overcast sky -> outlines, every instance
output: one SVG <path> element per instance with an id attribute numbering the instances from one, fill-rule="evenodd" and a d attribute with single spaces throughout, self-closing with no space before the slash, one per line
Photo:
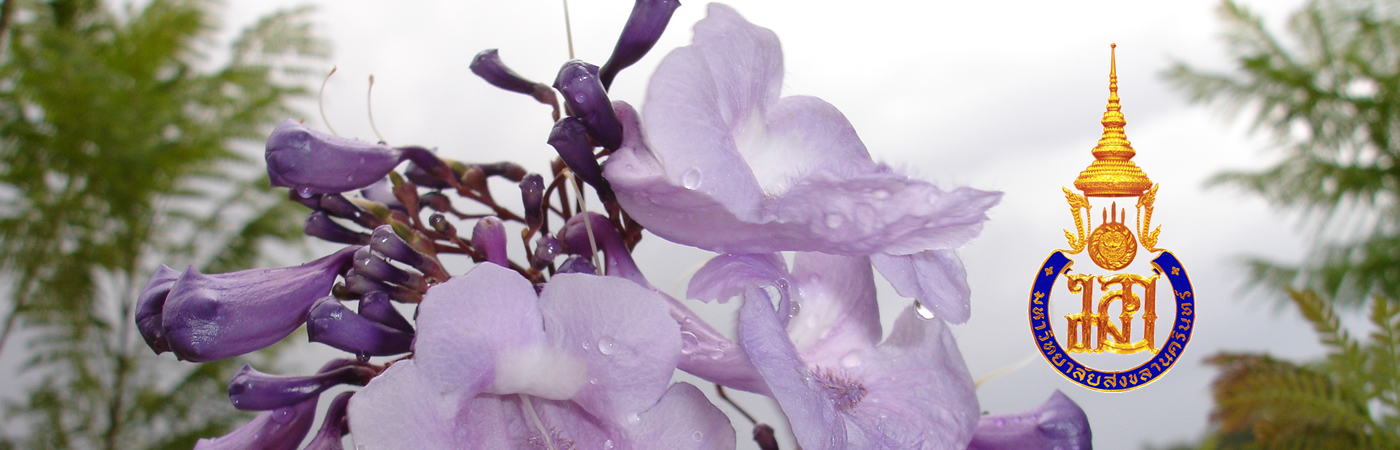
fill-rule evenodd
<path id="1" fill-rule="evenodd" d="M 864 2 L 754 0 L 729 2 L 750 21 L 777 32 L 787 59 L 784 95 L 816 95 L 835 105 L 850 119 L 875 158 L 946 187 L 965 185 L 1006 192 L 981 237 L 961 251 L 973 290 L 973 318 L 954 330 L 974 378 L 1033 356 L 1028 366 L 985 383 L 978 391 L 983 410 L 1001 414 L 1033 408 L 1059 388 L 1088 412 L 1098 448 L 1130 448 L 1195 438 L 1202 434 L 1210 405 L 1208 385 L 1215 372 L 1201 361 L 1219 350 L 1254 350 L 1299 360 L 1321 354 L 1309 327 L 1292 311 L 1278 311 L 1261 295 L 1243 295 L 1238 258 L 1250 254 L 1295 261 L 1303 248 L 1294 222 L 1255 199 L 1227 189 L 1204 189 L 1202 180 L 1224 169 L 1261 167 L 1271 160 L 1266 140 L 1209 108 L 1189 105 L 1158 76 L 1176 58 L 1209 69 L 1228 69 L 1213 1 L 1139 2 L 1108 1 Z M 339 67 L 324 96 L 327 115 L 339 134 L 373 140 L 366 116 L 366 77 L 375 75 L 374 118 L 388 143 L 433 146 L 449 157 L 471 161 L 515 160 L 541 172 L 554 153 L 544 142 L 551 125 L 546 108 L 525 97 L 491 88 L 467 70 L 472 55 L 496 47 L 508 65 L 528 77 L 549 82 L 568 55 L 560 0 L 517 0 L 508 2 L 420 1 L 321 1 L 314 21 L 335 51 L 323 68 Z M 1127 394 L 1091 392 L 1060 377 L 1036 352 L 1024 315 L 1032 274 L 1050 251 L 1066 246 L 1060 229 L 1074 226 L 1061 192 L 1091 160 L 1107 95 L 1108 45 L 1115 42 L 1126 133 L 1139 154 L 1134 161 L 1161 185 L 1154 222 L 1163 226 L 1160 244 L 1182 259 L 1196 287 L 1199 322 L 1182 361 L 1160 381 Z M 625 0 L 571 0 L 576 56 L 600 65 L 607 57 L 633 2 Z M 651 55 L 616 79 L 612 97 L 640 105 L 649 75 L 666 51 L 690 42 L 692 25 L 705 15 L 704 3 L 686 2 Z M 651 236 L 637 254 L 654 284 L 669 288 L 708 253 L 672 245 Z M 224 26 L 243 27 L 268 12 L 300 3 L 261 0 L 228 2 Z M 1245 1 L 1277 29 L 1300 1 Z M 742 396 L 741 401 L 784 429 L 782 417 L 762 397 Z M 888 323 L 909 302 L 885 288 L 880 301 Z M 747 423 L 735 422 L 741 446 L 751 445 Z M 1158 327 L 1170 320 L 1170 307 L 1164 295 Z M 308 102 L 307 125 L 325 129 Z M 707 312 L 723 316 L 724 306 Z"/>

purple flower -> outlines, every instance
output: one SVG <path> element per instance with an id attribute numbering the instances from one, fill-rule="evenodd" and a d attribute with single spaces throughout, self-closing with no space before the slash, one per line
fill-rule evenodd
<path id="1" fill-rule="evenodd" d="M 494 264 L 478 264 L 471 271 L 430 289 L 419 309 L 419 334 L 413 358 L 395 363 L 352 398 L 348 413 L 356 445 L 370 448 L 608 448 L 648 448 L 660 441 L 686 448 L 733 448 L 736 439 L 726 417 L 693 386 L 669 383 L 681 349 L 679 330 L 660 294 L 624 279 L 580 274 L 557 274 L 540 292 L 518 273 Z"/>
<path id="2" fill-rule="evenodd" d="M 602 174 L 602 170 L 594 156 L 593 150 L 594 146 L 589 142 L 588 131 L 584 123 L 576 117 L 567 117 L 557 121 L 547 141 L 560 156 L 561 160 L 582 180 L 600 190 L 608 189 L 608 185 Z"/>
<path id="3" fill-rule="evenodd" d="M 358 247 L 349 247 L 333 254 L 300 266 L 271 269 L 253 269 L 223 274 L 205 275 L 190 267 L 170 283 L 171 268 L 162 266 L 139 296 L 136 321 L 143 337 L 155 352 L 173 351 L 179 359 L 197 362 L 217 360 L 258 350 L 285 338 L 305 321 L 307 312 L 315 301 L 327 295 L 338 275 L 349 266 L 353 254 Z"/>
<path id="4" fill-rule="evenodd" d="M 195 444 L 194 450 L 235 450 L 252 449 L 275 450 L 295 450 L 306 436 L 314 422 L 318 397 L 314 397 L 291 406 L 262 412 L 245 425 L 224 436 L 213 439 L 201 439 Z"/>
<path id="5" fill-rule="evenodd" d="M 598 79 L 598 67 L 579 60 L 571 60 L 562 66 L 553 86 L 564 94 L 564 99 L 571 115 L 578 118 L 584 124 L 589 136 L 606 149 L 617 149 L 622 140 L 623 128 L 619 123 L 608 95 Z"/>
<path id="6" fill-rule="evenodd" d="M 889 278 L 901 295 L 916 297 L 950 323 L 966 322 L 969 312 L 966 283 L 948 283 L 962 268 L 952 250 L 979 234 L 986 210 L 998 202 L 1001 194 L 965 188 L 945 191 L 927 182 L 911 178 L 873 160 L 848 121 L 834 106 L 811 96 L 778 97 L 783 75 L 781 51 L 776 34 L 747 22 L 727 6 L 711 4 L 708 17 L 696 25 L 693 45 L 672 51 L 660 64 L 650 83 L 642 117 L 621 101 L 613 105 L 624 130 L 624 144 L 605 164 L 605 173 L 621 204 L 635 220 L 665 239 L 722 253 L 766 253 L 778 251 L 809 251 L 855 256 L 876 255 L 875 266 Z"/>
<path id="7" fill-rule="evenodd" d="M 386 145 L 339 137 L 312 130 L 293 120 L 289 119 L 279 124 L 267 140 L 265 157 L 272 186 L 289 187 L 305 198 L 320 193 L 340 193 L 369 187 L 382 179 L 402 161 L 408 159 L 423 167 L 428 173 L 436 175 L 451 169 L 429 151 L 420 147 L 391 148 Z"/>
<path id="8" fill-rule="evenodd" d="M 478 220 L 473 229 L 471 240 L 474 247 L 485 256 L 486 261 L 494 263 L 503 267 L 509 267 L 507 251 L 507 241 L 504 224 L 500 219 L 494 216 L 487 216 Z"/>
<path id="9" fill-rule="evenodd" d="M 868 259 L 799 252 L 788 280 L 793 297 L 791 311 L 774 311 L 768 292 L 746 274 L 785 272 L 761 260 L 758 268 L 744 268 L 745 261 L 724 261 L 734 256 L 721 256 L 707 266 L 708 270 L 735 274 L 731 277 L 711 276 L 704 286 L 691 285 L 691 292 L 734 292 L 734 288 L 744 288 L 744 302 L 739 315 L 739 339 L 791 423 L 799 444 L 806 449 L 875 448 L 960 448 L 968 444 L 978 420 L 978 405 L 971 377 L 944 321 L 918 319 L 911 306 L 905 309 L 883 343 L 873 276 Z M 792 317 L 784 328 L 782 316 Z"/>
<path id="10" fill-rule="evenodd" d="M 636 0 L 634 7 L 609 59 L 601 68 L 599 77 L 604 88 L 609 88 L 617 74 L 623 69 L 640 60 L 655 44 L 666 28 L 674 12 L 680 5 L 679 0 Z"/>
<path id="11" fill-rule="evenodd" d="M 1081 408 L 1057 389 L 1045 402 L 1035 409 L 1017 414 L 986 416 L 980 418 L 968 450 L 1019 449 L 1051 449 L 1078 450 L 1092 448 L 1092 436 L 1087 417 Z"/>

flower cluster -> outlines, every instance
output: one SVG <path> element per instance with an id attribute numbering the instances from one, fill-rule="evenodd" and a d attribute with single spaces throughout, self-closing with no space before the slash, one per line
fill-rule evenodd
<path id="1" fill-rule="evenodd" d="M 446 159 L 423 147 L 394 147 L 328 135 L 289 120 L 276 127 L 266 143 L 269 179 L 310 210 L 305 233 L 347 247 L 303 266 L 210 275 L 161 267 L 140 294 L 136 323 L 150 348 L 196 363 L 232 357 L 272 345 L 304 324 L 310 339 L 354 355 L 329 362 L 313 376 L 274 376 L 245 367 L 228 385 L 233 407 L 265 412 L 228 436 L 201 441 L 196 448 L 297 448 L 309 433 L 321 393 L 339 384 L 364 387 L 337 395 L 307 449 L 339 448 L 348 433 L 359 448 L 735 448 L 737 440 L 730 420 L 695 385 L 670 381 L 678 368 L 716 385 L 770 396 L 780 405 L 801 448 L 1080 448 L 1089 446 L 1089 426 L 1081 410 L 1060 393 L 1037 410 L 1009 416 L 980 415 L 973 382 L 948 326 L 969 319 L 970 294 L 956 249 L 975 237 L 1001 194 L 968 188 L 945 190 L 873 161 L 849 122 L 835 107 L 815 97 L 781 97 L 782 55 L 777 36 L 722 5 L 710 5 L 708 17 L 695 25 L 694 43 L 667 54 L 650 81 L 642 113 L 608 95 L 616 74 L 642 58 L 662 34 L 679 3 L 674 0 L 638 0 L 611 57 L 601 68 L 577 59 L 564 64 L 552 86 L 526 79 L 507 68 L 494 48 L 476 56 L 471 70 L 489 83 L 554 107 L 555 124 L 546 141 L 559 153 L 551 174 L 534 174 L 513 163 L 474 164 Z M 653 287 L 630 255 L 645 230 L 667 240 L 719 253 L 694 276 L 686 293 L 691 301 L 741 300 L 735 340 L 691 311 L 685 303 Z M 914 303 L 902 312 L 886 337 L 880 323 L 874 276 L 877 271 Z M 502 204 L 487 182 L 495 177 L 519 185 L 519 204 Z M 520 230 L 526 257 L 510 259 L 508 230 Z M 464 274 L 449 273 L 442 261 L 453 256 L 475 262 Z M 754 437 L 761 448 L 775 448 L 771 427 L 758 425 Z M 583 208 L 589 192 L 602 204 L 597 213 Z M 416 308 L 409 321 L 399 308 Z"/>

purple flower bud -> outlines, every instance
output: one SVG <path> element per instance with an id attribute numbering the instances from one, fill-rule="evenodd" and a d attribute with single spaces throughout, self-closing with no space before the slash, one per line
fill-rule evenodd
<path id="1" fill-rule="evenodd" d="M 363 247 L 355 252 L 353 268 L 356 274 L 381 282 L 393 283 L 411 289 L 419 291 L 426 291 L 426 286 L 422 278 L 396 267 L 379 255 L 372 251 L 370 247 Z"/>
<path id="2" fill-rule="evenodd" d="M 369 235 L 351 230 L 334 221 L 324 211 L 318 210 L 313 212 L 308 216 L 303 229 L 306 234 L 330 242 L 353 245 L 363 245 L 369 243 L 370 239 Z"/>
<path id="3" fill-rule="evenodd" d="M 314 421 L 318 397 L 313 397 L 296 405 L 263 412 L 243 426 L 224 436 L 214 439 L 201 439 L 195 444 L 194 450 L 234 450 L 251 449 L 274 450 L 295 450 L 308 433 Z"/>
<path id="4" fill-rule="evenodd" d="M 150 348 L 159 354 L 170 350 L 162 324 L 162 310 L 171 288 L 179 277 L 181 273 L 166 266 L 162 265 L 151 278 L 139 294 L 135 319 L 138 330 Z"/>
<path id="5" fill-rule="evenodd" d="M 310 341 L 319 342 L 344 351 L 364 356 L 386 356 L 410 352 L 414 333 L 396 329 L 364 317 L 348 309 L 333 297 L 325 297 L 313 306 L 307 316 L 307 331 Z"/>
<path id="6" fill-rule="evenodd" d="M 504 225 L 500 219 L 494 216 L 489 216 L 479 219 L 474 227 L 471 240 L 474 247 L 486 257 L 486 261 L 505 267 L 509 267 L 506 238 Z"/>
<path id="7" fill-rule="evenodd" d="M 554 148 L 568 167 L 584 181 L 601 190 L 609 187 L 602 175 L 602 170 L 593 153 L 593 146 L 588 140 L 584 123 L 575 117 L 566 117 L 556 123 L 548 139 L 548 144 Z"/>
<path id="8" fill-rule="evenodd" d="M 609 59 L 600 69 L 600 78 L 604 88 L 609 88 L 618 72 L 640 60 L 655 44 L 666 28 L 675 10 L 681 5 L 678 0 L 637 0 Z"/>
<path id="9" fill-rule="evenodd" d="M 1092 447 L 1092 435 L 1087 417 L 1081 408 L 1057 389 L 1049 399 L 1033 410 L 1017 414 L 1001 415 L 985 415 L 980 418 L 968 450 L 980 450 L 1022 448 L 1046 448 L 1087 449 Z"/>
<path id="10" fill-rule="evenodd" d="M 598 67 L 579 60 L 571 60 L 562 67 L 553 86 L 564 94 L 564 99 L 572 115 L 579 118 L 587 128 L 588 135 L 605 148 L 615 151 L 621 144 L 623 130 L 607 94 L 598 77 Z"/>
<path id="11" fill-rule="evenodd" d="M 389 284 L 359 274 L 352 269 L 345 277 L 346 288 L 353 293 L 364 295 L 378 291 L 387 295 L 392 299 L 402 302 L 411 303 L 418 303 L 422 297 L 421 293 L 401 286 Z"/>
<path id="12" fill-rule="evenodd" d="M 409 163 L 403 173 L 408 180 L 420 186 L 435 189 L 445 189 L 451 187 L 451 183 L 447 180 L 439 177 L 442 173 L 432 174 L 422 167 L 414 163 Z"/>
<path id="13" fill-rule="evenodd" d="M 323 425 L 304 450 L 343 450 L 343 436 L 349 432 L 348 422 L 346 413 L 349 401 L 355 392 L 342 392 L 332 400 L 323 420 Z"/>
<path id="14" fill-rule="evenodd" d="M 559 234 L 559 239 L 568 253 L 578 255 L 591 256 L 594 244 L 598 250 L 603 252 L 605 257 L 605 273 L 610 276 L 617 276 L 631 280 L 643 286 L 649 286 L 633 260 L 624 242 L 614 226 L 606 217 L 592 212 L 588 212 L 575 215 L 568 220 Z M 586 226 L 583 220 L 591 221 Z M 591 228 L 592 239 L 588 236 Z"/>
<path id="15" fill-rule="evenodd" d="M 280 376 L 266 374 L 255 370 L 246 364 L 234 376 L 228 386 L 228 393 L 233 406 L 239 410 L 252 411 L 266 411 L 294 405 L 315 397 L 326 390 L 341 384 L 364 385 L 376 374 L 371 368 L 356 364 L 351 360 L 342 359 L 330 361 L 317 374 L 309 376 Z"/>
<path id="16" fill-rule="evenodd" d="M 597 275 L 597 270 L 595 265 L 585 257 L 575 255 L 568 258 L 559 266 L 557 273 L 581 273 L 593 275 Z"/>
<path id="17" fill-rule="evenodd" d="M 500 162 L 487 164 L 476 164 L 472 166 L 478 168 L 486 176 L 500 176 L 505 178 L 514 182 L 520 182 L 527 173 L 526 169 L 514 163 L 504 161 Z"/>
<path id="18" fill-rule="evenodd" d="M 406 264 L 426 274 L 431 275 L 441 270 L 436 261 L 414 249 L 396 233 L 390 225 L 384 225 L 375 229 L 371 236 L 370 243 L 370 248 L 376 252 L 396 261 Z"/>
<path id="19" fill-rule="evenodd" d="M 549 105 L 556 105 L 557 101 L 553 91 L 546 85 L 530 81 L 519 75 L 503 64 L 499 57 L 497 49 L 488 49 L 477 54 L 470 65 L 471 71 L 492 85 L 510 91 L 530 95 L 541 103 Z"/>
<path id="20" fill-rule="evenodd" d="M 179 359 L 197 362 L 211 361 L 243 354 L 263 348 L 284 338 L 302 324 L 310 307 L 329 292 L 337 277 L 349 264 L 356 247 L 348 247 L 333 254 L 300 266 L 271 269 L 254 269 L 222 274 L 204 275 L 191 267 L 181 274 L 171 287 L 161 310 L 161 325 L 169 348 Z M 150 321 L 150 314 L 142 318 Z"/>
<path id="21" fill-rule="evenodd" d="M 348 199 L 340 194 L 326 194 L 321 196 L 319 204 L 320 208 L 333 216 L 351 220 L 357 224 L 368 229 L 373 229 L 383 224 L 381 219 Z"/>
<path id="22" fill-rule="evenodd" d="M 364 317 L 393 328 L 407 332 L 414 332 L 414 328 L 397 310 L 393 305 L 387 294 L 379 291 L 374 291 L 363 295 L 359 303 L 359 314 Z"/>
<path id="23" fill-rule="evenodd" d="M 546 214 L 544 200 L 544 195 L 546 188 L 542 175 L 536 174 L 529 174 L 522 179 L 518 186 L 521 190 L 527 226 L 530 230 L 539 230 L 543 223 Z"/>
<path id="24" fill-rule="evenodd" d="M 280 124 L 268 138 L 265 155 L 269 175 L 273 186 L 289 187 L 305 198 L 317 193 L 339 193 L 366 187 L 382 178 L 396 167 L 402 159 L 402 152 L 384 145 L 330 135 L 312 130 L 293 120 L 289 119 Z"/>
<path id="25" fill-rule="evenodd" d="M 536 241 L 535 251 L 533 257 L 533 265 L 537 268 L 541 268 L 553 262 L 562 252 L 562 247 L 556 238 L 547 234 L 542 234 Z"/>

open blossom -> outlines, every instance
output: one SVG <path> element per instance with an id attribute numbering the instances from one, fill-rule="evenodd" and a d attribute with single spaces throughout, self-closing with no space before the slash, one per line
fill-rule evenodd
<path id="1" fill-rule="evenodd" d="M 873 160 L 847 119 L 833 106 L 812 96 L 779 97 L 783 71 L 782 55 L 776 34 L 751 24 L 727 6 L 711 4 L 708 17 L 696 25 L 693 44 L 670 52 L 652 77 L 641 117 L 622 102 L 614 105 L 624 129 L 624 145 L 607 160 L 604 172 L 628 214 L 656 234 L 671 241 L 724 253 L 765 253 L 779 251 L 808 251 L 848 255 L 877 255 L 872 261 L 902 295 L 919 299 L 950 323 L 964 323 L 969 316 L 968 291 L 960 262 L 952 251 L 980 233 L 986 210 L 998 202 L 1001 194 L 964 188 L 945 191 L 925 181 L 913 179 Z"/>
<path id="2" fill-rule="evenodd" d="M 979 414 L 973 383 L 952 335 L 943 321 L 919 319 L 911 307 L 906 308 L 883 343 L 873 275 L 866 258 L 799 252 L 790 275 L 776 261 L 723 255 L 707 265 L 704 285 L 691 285 L 691 292 L 727 293 L 742 287 L 744 300 L 739 319 L 739 338 L 786 415 L 799 444 L 805 449 L 880 448 L 961 448 L 970 442 Z M 775 311 L 768 294 L 753 274 L 785 274 L 793 311 Z M 715 271 L 735 275 L 731 277 L 716 276 Z M 792 315 L 785 327 L 782 318 Z"/>
<path id="3" fill-rule="evenodd" d="M 414 358 L 397 362 L 352 398 L 348 411 L 355 444 L 369 448 L 608 448 L 647 448 L 656 441 L 686 448 L 733 448 L 735 437 L 726 417 L 693 386 L 669 383 L 682 347 L 677 323 L 668 315 L 667 304 L 657 293 L 622 278 L 577 274 L 558 274 L 539 292 L 518 273 L 494 264 L 478 264 L 472 271 L 430 289 L 421 304 Z"/>

